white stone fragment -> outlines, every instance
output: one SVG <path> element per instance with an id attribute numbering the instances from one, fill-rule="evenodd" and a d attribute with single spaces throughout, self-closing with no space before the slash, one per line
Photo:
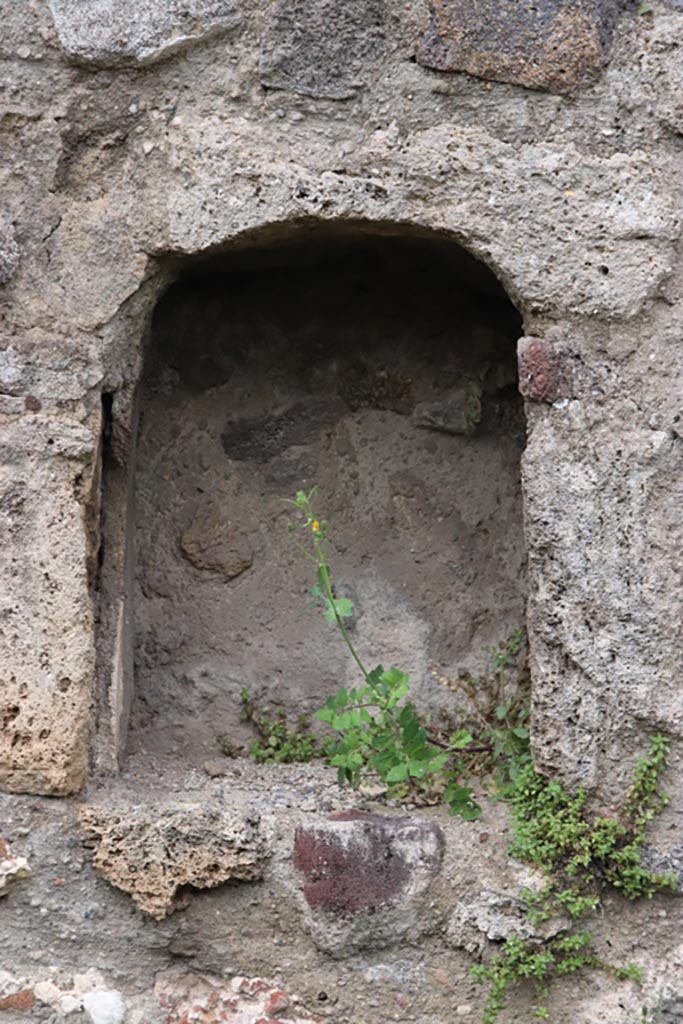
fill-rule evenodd
<path id="1" fill-rule="evenodd" d="M 108 991 L 98 991 L 86 992 L 83 997 L 83 1006 L 93 1024 L 122 1024 L 124 1016 L 124 1004 L 121 994 L 113 989 Z"/>

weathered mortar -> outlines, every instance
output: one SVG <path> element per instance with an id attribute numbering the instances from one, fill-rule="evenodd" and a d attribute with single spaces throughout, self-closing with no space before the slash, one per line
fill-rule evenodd
<path id="1" fill-rule="evenodd" d="M 165 288 L 196 257 L 268 240 L 305 220 L 404 226 L 442 233 L 490 266 L 525 319 L 519 381 L 526 400 L 528 439 L 523 465 L 534 710 L 533 741 L 537 764 L 570 784 L 585 783 L 607 804 L 622 793 L 635 757 L 658 728 L 675 740 L 669 787 L 675 796 L 657 840 L 660 850 L 680 850 L 680 662 L 682 610 L 681 433 L 683 267 L 680 244 L 683 15 L 676 4 L 654 2 L 652 16 L 623 7 L 610 45 L 614 4 L 582 4 L 586 64 L 572 66 L 572 93 L 559 95 L 554 37 L 542 35 L 566 3 L 537 4 L 554 14 L 533 27 L 529 62 L 519 38 L 500 55 L 500 5 L 491 3 L 489 39 L 458 0 L 347 5 L 316 0 L 278 0 L 275 4 L 196 0 L 178 4 L 39 1 L 3 8 L 0 210 L 1 569 L 3 584 L 0 779 L 9 791 L 53 794 L 77 791 L 86 779 L 89 749 L 111 769 L 122 746 L 128 700 L 115 645 L 101 648 L 96 676 L 96 632 L 112 637 L 132 621 L 127 468 L 134 453 L 135 397 L 152 310 Z M 162 1020 L 149 978 L 179 955 L 207 975 L 260 973 L 258 963 L 325 990 L 330 969 L 321 953 L 267 954 L 257 932 L 243 952 L 229 928 L 207 942 L 204 913 L 249 916 L 249 896 L 226 889 L 202 896 L 184 929 L 130 919 L 127 900 L 77 871 L 71 803 L 34 812 L 30 800 L 5 798 L 16 853 L 28 844 L 52 874 L 18 883 L 3 903 L 4 1019 L 23 1021 L 35 980 L 49 983 L 51 963 L 73 978 L 94 965 L 137 993 L 126 1012 L 139 1024 Z M 465 956 L 439 945 L 449 933 L 458 947 L 496 936 L 496 915 L 475 884 L 474 912 L 437 926 L 424 961 L 403 962 L 400 951 L 355 962 L 352 999 L 340 1020 L 375 997 L 374 978 L 394 978 L 372 1008 L 372 1024 L 414 1012 L 394 1001 L 409 991 L 456 977 L 463 1004 L 440 982 L 438 1001 L 413 1011 L 451 1022 L 454 1005 L 474 1005 Z M 626 959 L 641 933 L 649 970 L 645 1001 L 677 1009 L 683 989 L 676 908 L 667 923 L 624 910 L 613 933 Z M 567 989 L 557 1020 L 637 1020 L 642 1003 L 595 982 L 578 995 Z M 115 516 L 99 515 L 103 393 L 112 396 L 111 454 L 122 472 L 108 474 L 104 496 Z M 102 905 L 110 915 L 83 944 L 84 913 Z M 180 1018 L 187 992 L 173 980 L 164 997 Z M 67 906 L 54 882 L 63 870 L 76 895 Z M 106 981 L 89 978 L 77 984 L 78 993 L 106 991 Z M 296 950 L 302 933 L 287 923 L 283 942 Z M 102 959 L 96 948 L 105 929 L 115 936 Z M 426 47 L 439 34 L 439 60 L 428 60 Z M 158 779 L 164 769 L 142 764 L 138 773 Z M 266 906 L 258 920 L 263 934 L 272 926 Z M 50 989 L 39 1008 L 62 1005 Z"/>

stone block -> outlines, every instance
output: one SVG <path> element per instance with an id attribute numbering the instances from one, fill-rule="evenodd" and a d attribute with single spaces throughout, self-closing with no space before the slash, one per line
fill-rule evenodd
<path id="1" fill-rule="evenodd" d="M 246 537 L 237 531 L 232 523 L 224 517 L 217 505 L 211 504 L 198 511 L 189 527 L 181 536 L 181 548 L 184 554 L 195 567 L 201 570 L 218 572 L 227 579 L 233 579 L 250 567 L 253 561 L 253 552 Z"/>
<path id="2" fill-rule="evenodd" d="M 384 31 L 385 9 L 384 0 L 367 0 L 363 3 L 339 3 L 334 0 L 277 0 L 271 5 L 262 41 L 260 65 L 261 80 L 264 85 L 314 97 L 340 99 L 352 98 L 364 84 L 368 73 L 384 51 Z"/>
<path id="3" fill-rule="evenodd" d="M 12 277 L 16 270 L 19 262 L 19 253 L 12 228 L 8 225 L 0 223 L 0 285 L 4 284 Z"/>
<path id="4" fill-rule="evenodd" d="M 540 338 L 526 337 L 518 341 L 519 391 L 527 401 L 542 402 L 551 404 L 559 400 L 573 396 L 573 370 L 571 356 Z"/>
<path id="5" fill-rule="evenodd" d="M 413 419 L 417 426 L 449 434 L 469 435 L 475 432 L 481 419 L 481 385 L 473 380 L 466 380 L 461 387 L 453 388 L 446 397 L 436 401 L 419 403 L 414 412 Z"/>
<path id="6" fill-rule="evenodd" d="M 486 871 L 487 865 L 481 867 L 482 879 L 474 890 L 465 890 L 456 901 L 446 934 L 447 942 L 456 948 L 462 948 L 471 953 L 483 954 L 491 943 L 498 943 L 514 937 L 527 941 L 549 939 L 567 928 L 569 921 L 565 916 L 557 916 L 546 922 L 535 924 L 530 921 L 523 893 L 525 888 L 542 889 L 545 878 L 519 865 L 499 872 L 496 878 Z"/>
<path id="7" fill-rule="evenodd" d="M 235 0 L 143 0 L 49 0 L 60 44 L 70 57 L 82 63 L 104 66 L 122 63 L 136 65 L 151 63 L 193 42 L 236 26 L 241 20 Z"/>
<path id="8" fill-rule="evenodd" d="M 83 805 L 80 810 L 80 820 L 87 842 L 94 847 L 93 863 L 111 884 L 130 894 L 142 911 L 157 919 L 162 919 L 176 909 L 175 896 L 181 886 L 209 888 L 230 880 L 252 881 L 261 878 L 266 853 L 258 818 L 198 804 L 169 805 L 165 807 L 157 803 L 147 806 L 111 808 Z"/>
<path id="9" fill-rule="evenodd" d="M 430 886 L 440 871 L 445 840 L 440 827 L 424 820 L 412 818 L 390 818 L 358 811 L 333 814 L 323 823 L 299 827 L 295 835 L 294 866 L 303 878 L 302 892 L 305 909 L 305 925 L 317 946 L 335 956 L 344 956 L 362 948 L 390 945 L 409 935 L 414 938 L 430 928 L 427 899 Z"/>
<path id="10" fill-rule="evenodd" d="M 465 72 L 476 77 L 560 93 L 571 93 L 597 76 L 607 61 L 619 4 L 614 0 L 485 0 L 475 5 L 468 0 L 430 0 L 431 21 L 418 46 L 418 62 L 436 70 Z"/>
<path id="11" fill-rule="evenodd" d="M 20 857 L 14 854 L 5 840 L 0 838 L 0 896 L 6 895 L 13 883 L 17 880 L 31 876 L 31 871 L 28 862 L 24 857 Z"/>

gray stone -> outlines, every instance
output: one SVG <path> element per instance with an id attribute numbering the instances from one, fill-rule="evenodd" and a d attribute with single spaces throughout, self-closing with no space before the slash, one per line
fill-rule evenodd
<path id="1" fill-rule="evenodd" d="M 8 225 L 0 222 L 0 285 L 6 283 L 14 274 L 18 266 L 19 260 L 19 251 L 14 236 L 12 228 Z"/>
<path id="2" fill-rule="evenodd" d="M 270 7 L 263 39 L 260 66 L 261 81 L 264 85 L 316 97 L 336 99 L 352 98 L 367 80 L 384 49 L 385 0 L 368 0 L 362 3 L 340 3 L 336 0 L 276 0 Z"/>
<path id="3" fill-rule="evenodd" d="M 569 923 L 567 918 L 556 917 L 539 925 L 531 922 L 527 912 L 527 905 L 522 895 L 523 884 L 506 888 L 506 883 L 523 880 L 524 871 L 518 870 L 517 879 L 511 878 L 512 872 L 497 879 L 487 879 L 484 887 L 477 886 L 477 891 L 464 894 L 462 899 L 458 900 L 448 926 L 447 941 L 455 947 L 480 954 L 485 951 L 489 943 L 498 943 L 513 937 L 525 940 L 540 940 L 549 938 L 566 929 Z"/>
<path id="4" fill-rule="evenodd" d="M 652 846 L 647 846 L 643 848 L 641 859 L 645 867 L 653 873 L 668 875 L 674 884 L 678 894 L 683 893 L 683 845 L 676 844 L 666 849 L 659 849 Z"/>
<path id="5" fill-rule="evenodd" d="M 250 567 L 253 561 L 253 552 L 248 541 L 223 514 L 219 506 L 211 503 L 199 510 L 188 529 L 183 534 L 180 542 L 183 553 L 196 568 L 220 573 L 227 579 L 233 579 Z"/>
<path id="6" fill-rule="evenodd" d="M 414 411 L 413 418 L 417 426 L 436 430 L 444 433 L 468 435 L 474 433 L 481 419 L 481 385 L 474 381 L 465 381 L 463 385 L 450 391 L 447 396 L 434 402 L 427 402 L 419 404 Z"/>
<path id="7" fill-rule="evenodd" d="M 7 843 L 0 837 L 0 897 L 6 895 L 14 883 L 18 880 L 30 877 L 31 873 L 28 861 L 23 857 L 14 854 Z"/>
<path id="8" fill-rule="evenodd" d="M 571 92 L 595 77 L 606 63 L 619 4 L 613 0 L 488 0 L 473 5 L 470 0 L 430 0 L 431 24 L 418 45 L 418 62 L 437 70 L 466 72 L 477 77 L 562 93 Z"/>
<path id="9" fill-rule="evenodd" d="M 115 990 L 85 992 L 82 999 L 83 1007 L 91 1020 L 92 1024 L 121 1024 L 124 1018 L 125 1008 L 121 993 Z"/>
<path id="10" fill-rule="evenodd" d="M 60 43 L 70 57 L 80 62 L 105 66 L 119 63 L 144 64 L 154 62 L 187 45 L 219 32 L 234 28 L 241 20 L 236 0 L 113 0 L 49 0 Z"/>
<path id="11" fill-rule="evenodd" d="M 678 23 L 681 18 L 675 17 L 656 19 L 652 26 L 652 41 L 644 65 L 645 74 L 649 80 L 651 93 L 654 98 L 656 116 L 661 123 L 678 135 L 683 135 L 683 36 Z"/>

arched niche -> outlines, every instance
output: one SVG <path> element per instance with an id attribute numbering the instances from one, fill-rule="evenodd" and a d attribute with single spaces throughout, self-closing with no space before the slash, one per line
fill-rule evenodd
<path id="1" fill-rule="evenodd" d="M 398 664 L 410 673 L 417 702 L 435 711 L 450 702 L 444 678 L 483 667 L 482 646 L 495 644 L 523 623 L 526 587 L 519 462 L 525 439 L 523 408 L 516 384 L 516 341 L 522 332 L 520 315 L 492 271 L 446 234 L 390 225 L 347 222 L 273 227 L 184 265 L 156 304 L 138 394 L 138 442 L 129 475 L 129 591 L 112 654 L 117 747 L 197 763 L 216 752 L 216 734 L 228 732 L 240 740 L 240 694 L 245 687 L 259 703 L 286 707 L 292 715 L 315 710 L 332 691 L 354 680 L 354 668 L 339 638 L 308 605 L 312 569 L 290 543 L 285 527 L 290 514 L 282 499 L 318 484 L 320 513 L 332 522 L 330 556 L 338 592 L 352 597 L 356 612 L 349 628 L 368 663 Z"/>

